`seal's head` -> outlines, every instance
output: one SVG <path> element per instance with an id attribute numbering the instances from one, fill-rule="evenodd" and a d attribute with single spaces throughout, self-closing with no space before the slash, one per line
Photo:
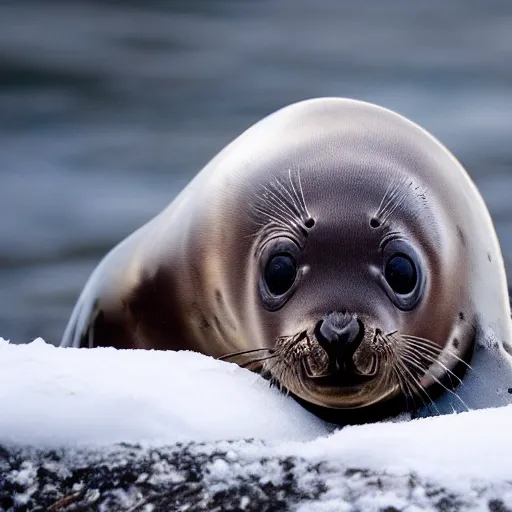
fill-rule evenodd
<path id="1" fill-rule="evenodd" d="M 229 167 L 234 151 L 237 163 L 221 197 L 231 203 L 230 213 L 243 227 L 235 231 L 237 243 L 226 240 L 227 246 L 236 248 L 224 262 L 235 276 L 230 288 L 244 292 L 233 297 L 232 310 L 238 310 L 237 335 L 262 348 L 231 358 L 260 371 L 321 415 L 338 422 L 365 421 L 431 403 L 439 391 L 451 390 L 458 384 L 472 356 L 477 331 L 498 323 L 507 316 L 503 309 L 504 277 L 499 249 L 485 205 L 463 168 L 437 140 L 413 123 L 392 112 L 370 104 L 347 100 L 316 100 L 293 105 L 259 123 L 243 135 L 216 164 Z M 237 202 L 236 197 L 226 197 L 230 188 L 246 188 L 251 201 Z"/>
<path id="2" fill-rule="evenodd" d="M 321 416 L 343 424 L 374 420 L 399 412 L 431 405 L 434 411 L 493 406 L 512 401 L 511 321 L 503 260 L 491 219 L 481 197 L 462 166 L 437 140 L 415 124 L 389 110 L 354 100 L 326 98 L 293 104 L 260 121 L 221 151 L 166 209 L 110 252 L 91 276 L 75 308 L 63 339 L 63 346 L 113 346 L 125 348 L 187 349 L 233 361 L 261 372 Z M 464 386 L 456 387 L 469 364 L 475 370 L 464 376 Z"/>
<path id="3" fill-rule="evenodd" d="M 258 267 L 257 293 L 261 324 L 266 327 L 274 346 L 263 368 L 271 379 L 307 403 L 326 408 L 359 409 L 364 418 L 372 405 L 372 412 L 385 402 L 388 413 L 392 398 L 407 397 L 411 406 L 430 402 L 438 391 L 432 388 L 453 385 L 446 377 L 461 378 L 457 363 L 467 359 L 472 351 L 475 332 L 472 320 L 464 321 L 463 290 L 467 271 L 463 248 L 454 232 L 455 245 L 450 242 L 449 213 L 440 211 L 436 201 L 428 201 L 432 192 L 407 169 L 389 169 L 377 162 L 372 168 L 357 169 L 353 159 L 339 164 L 329 178 L 317 171 L 289 173 L 288 178 L 267 186 L 256 206 L 261 226 L 254 249 Z"/>

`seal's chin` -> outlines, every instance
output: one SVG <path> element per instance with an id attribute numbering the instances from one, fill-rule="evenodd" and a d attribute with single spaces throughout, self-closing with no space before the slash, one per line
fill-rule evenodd
<path id="1" fill-rule="evenodd" d="M 359 368 L 355 365 L 350 371 L 339 369 L 329 374 L 318 376 L 312 375 L 305 362 L 303 371 L 297 373 L 297 378 L 286 383 L 286 388 L 292 393 L 304 401 L 322 407 L 336 409 L 354 409 L 372 406 L 376 404 L 394 398 L 400 394 L 400 385 L 390 375 L 386 375 L 386 369 L 373 367 L 368 372 L 366 368 Z"/>
<path id="2" fill-rule="evenodd" d="M 373 406 L 374 405 L 386 401 L 399 395 L 400 390 L 398 385 L 388 386 L 383 386 L 381 382 L 376 379 L 371 379 L 373 380 L 364 384 L 348 385 L 331 385 L 327 383 L 320 383 L 307 380 L 302 383 L 301 389 L 296 392 L 292 390 L 292 393 L 309 403 L 322 407 L 336 409 L 354 409 Z"/>

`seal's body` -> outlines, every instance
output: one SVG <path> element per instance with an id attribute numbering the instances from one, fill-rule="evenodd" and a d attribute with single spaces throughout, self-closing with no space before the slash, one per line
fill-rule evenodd
<path id="1" fill-rule="evenodd" d="M 116 247 L 98 266 L 81 294 L 63 338 L 63 346 L 113 346 L 121 348 L 187 349 L 234 361 L 263 373 L 319 414 L 339 422 L 364 421 L 423 407 L 451 410 L 508 402 L 507 389 L 512 386 L 512 338 L 504 264 L 493 225 L 483 200 L 462 166 L 439 142 L 421 128 L 397 114 L 371 104 L 345 99 L 316 99 L 289 106 L 258 122 L 218 154 L 164 211 Z M 499 366 L 499 378 L 491 387 L 481 372 Z"/>

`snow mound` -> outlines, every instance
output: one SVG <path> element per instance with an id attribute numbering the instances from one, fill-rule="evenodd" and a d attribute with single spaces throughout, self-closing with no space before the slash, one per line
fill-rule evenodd
<path id="1" fill-rule="evenodd" d="M 0 510 L 258 510 L 417 512 L 423 510 L 512 512 L 512 406 L 421 419 L 348 427 L 336 431 L 275 390 L 256 375 L 232 365 L 190 352 L 118 351 L 111 349 L 59 349 L 38 340 L 23 347 L 0 342 Z"/>
<path id="2" fill-rule="evenodd" d="M 310 440 L 330 431 L 327 426 L 288 397 L 269 387 L 269 383 L 258 376 L 231 363 L 226 363 L 192 352 L 126 350 L 122 351 L 111 348 L 81 349 L 54 347 L 39 339 L 27 345 L 12 345 L 0 339 L 0 442 L 46 446 L 108 445 L 118 442 L 135 443 L 148 440 L 154 444 L 169 444 L 181 441 L 209 441 L 229 439 L 256 438 L 268 440 Z"/>

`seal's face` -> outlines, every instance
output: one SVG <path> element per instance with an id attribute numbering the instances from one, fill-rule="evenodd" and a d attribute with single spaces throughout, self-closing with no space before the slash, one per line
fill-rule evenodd
<path id="1" fill-rule="evenodd" d="M 289 171 L 288 177 L 266 184 L 254 206 L 259 230 L 253 253 L 258 267 L 256 287 L 260 311 L 258 325 L 263 326 L 268 351 L 255 351 L 253 361 L 262 365 L 262 373 L 307 404 L 334 409 L 358 409 L 381 405 L 399 397 L 407 399 L 410 409 L 432 402 L 433 385 L 447 387 L 446 378 L 459 379 L 453 370 L 471 344 L 474 333 L 471 328 L 454 331 L 453 320 L 458 313 L 453 306 L 456 302 L 442 284 L 447 278 L 448 266 L 438 250 L 443 238 L 442 216 L 432 214 L 427 191 L 408 176 L 398 173 L 379 174 L 379 170 L 367 171 L 354 178 L 354 173 L 333 173 L 331 186 L 328 190 L 315 173 Z M 441 317 L 444 309 L 446 321 L 433 320 Z"/>

